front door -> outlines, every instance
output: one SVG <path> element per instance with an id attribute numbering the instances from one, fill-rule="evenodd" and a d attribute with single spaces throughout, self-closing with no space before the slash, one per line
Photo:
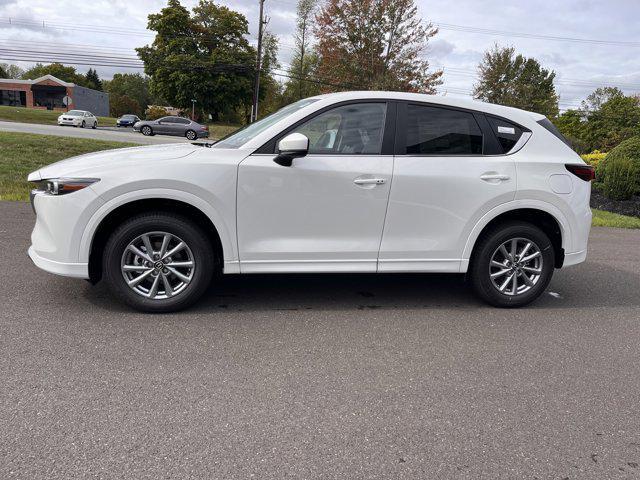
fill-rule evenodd
<path id="1" fill-rule="evenodd" d="M 300 132 L 311 140 L 308 156 L 295 159 L 290 167 L 280 166 L 273 161 L 275 154 L 255 154 L 242 161 L 239 167 L 237 202 L 238 207 L 237 224 L 241 272 L 286 272 L 305 271 L 328 272 L 348 271 L 375 272 L 389 193 L 393 167 L 393 155 L 383 155 L 383 139 L 388 107 L 384 102 L 362 102 L 338 106 L 324 111 L 305 121 L 287 133 Z"/>

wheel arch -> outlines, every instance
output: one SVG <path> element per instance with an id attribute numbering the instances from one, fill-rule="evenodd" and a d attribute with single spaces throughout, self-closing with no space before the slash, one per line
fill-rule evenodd
<path id="1" fill-rule="evenodd" d="M 182 192 L 176 194 L 165 192 L 133 192 L 135 196 L 131 197 L 115 199 L 104 205 L 90 220 L 81 241 L 80 256 L 88 262 L 90 281 L 95 282 L 100 280 L 102 272 L 102 252 L 108 238 L 108 234 L 120 223 L 131 216 L 147 211 L 166 211 L 183 215 L 190 219 L 203 228 L 211 240 L 216 256 L 216 261 L 223 269 L 225 263 L 229 263 L 228 267 L 232 268 L 237 262 L 225 262 L 225 260 L 232 260 L 237 258 L 235 246 L 231 240 L 227 229 L 222 228 L 223 223 L 222 219 L 210 206 L 201 205 L 202 201 L 194 197 L 195 202 L 183 197 L 188 194 Z"/>
<path id="2" fill-rule="evenodd" d="M 562 267 L 564 260 L 564 253 L 570 238 L 569 226 L 560 211 L 556 211 L 552 206 L 540 205 L 515 205 L 511 208 L 499 210 L 484 216 L 476 225 L 469 236 L 464 250 L 461 268 L 461 272 L 466 272 L 472 258 L 479 239 L 488 231 L 501 223 L 517 220 L 523 221 L 534 225 L 541 229 L 550 239 L 554 248 L 556 269 Z"/>

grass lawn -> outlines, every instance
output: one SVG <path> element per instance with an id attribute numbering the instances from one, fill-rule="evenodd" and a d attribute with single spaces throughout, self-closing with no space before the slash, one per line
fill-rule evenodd
<path id="1" fill-rule="evenodd" d="M 0 121 L 7 121 L 27 123 L 44 124 L 57 125 L 57 118 L 63 112 L 33 109 L 17 107 L 0 106 Z M 98 126 L 116 126 L 116 119 L 109 117 L 98 117 Z"/>
<path id="2" fill-rule="evenodd" d="M 230 134 L 237 130 L 241 127 L 240 125 L 222 124 L 215 123 L 207 124 L 210 134 L 210 139 L 214 140 L 218 140 Z"/>
<path id="3" fill-rule="evenodd" d="M 627 228 L 635 229 L 640 228 L 640 218 L 622 215 L 600 210 L 592 209 L 593 215 L 592 226 Z"/>
<path id="4" fill-rule="evenodd" d="M 140 146 L 136 144 L 64 137 L 7 132 L 0 132 L 0 200 L 15 200 L 28 201 L 29 192 L 32 187 L 26 180 L 27 174 L 46 165 L 73 156 L 96 151 L 133 146 Z"/>

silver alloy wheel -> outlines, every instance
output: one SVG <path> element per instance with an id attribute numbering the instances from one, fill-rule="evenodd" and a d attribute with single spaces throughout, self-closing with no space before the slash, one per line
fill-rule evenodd
<path id="1" fill-rule="evenodd" d="M 182 239 L 170 233 L 158 231 L 154 231 L 140 235 L 128 244 L 122 256 L 121 263 L 121 272 L 128 286 L 138 294 L 146 298 L 157 300 L 170 298 L 182 292 L 192 280 L 196 266 L 194 258 L 190 248 Z"/>
<path id="2" fill-rule="evenodd" d="M 143 126 L 141 132 L 142 130 L 143 135 L 148 136 L 151 134 L 151 128 L 147 126 Z"/>
<path id="3" fill-rule="evenodd" d="M 500 293 L 511 296 L 520 295 L 530 290 L 541 278 L 543 263 L 542 252 L 535 242 L 525 238 L 517 237 L 508 240 L 500 245 L 493 254 L 490 261 L 490 277 L 493 285 Z"/>
<path id="4" fill-rule="evenodd" d="M 197 136 L 195 132 L 191 130 L 188 130 L 186 133 L 186 137 L 188 140 L 192 140 L 196 139 Z"/>

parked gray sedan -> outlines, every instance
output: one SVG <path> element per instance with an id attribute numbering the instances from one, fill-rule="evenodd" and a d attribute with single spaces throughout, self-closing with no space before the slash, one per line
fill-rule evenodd
<path id="1" fill-rule="evenodd" d="M 183 136 L 190 140 L 194 140 L 198 138 L 209 137 L 208 127 L 186 118 L 174 116 L 167 116 L 156 120 L 148 121 L 140 121 L 135 123 L 133 127 L 134 131 L 140 131 L 143 135 L 148 136 L 157 134 L 164 135 Z"/>

